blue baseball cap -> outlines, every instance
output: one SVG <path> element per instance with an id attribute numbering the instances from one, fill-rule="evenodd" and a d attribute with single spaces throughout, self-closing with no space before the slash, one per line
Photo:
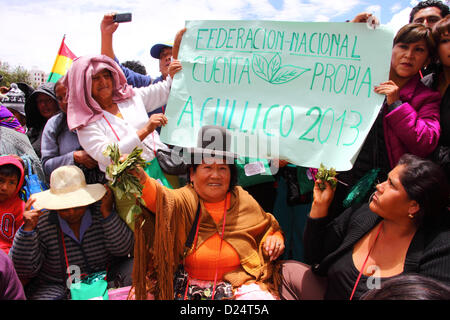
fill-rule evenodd
<path id="1" fill-rule="evenodd" d="M 150 51 L 151 56 L 156 59 L 158 59 L 160 58 L 160 54 L 162 49 L 167 47 L 172 49 L 173 43 L 165 42 L 167 43 L 160 43 L 153 45 Z"/>

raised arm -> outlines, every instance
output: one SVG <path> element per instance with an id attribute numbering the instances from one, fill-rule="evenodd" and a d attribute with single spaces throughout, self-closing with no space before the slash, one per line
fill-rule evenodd
<path id="1" fill-rule="evenodd" d="M 177 32 L 177 33 L 175 37 L 174 42 L 172 49 L 172 58 L 174 59 L 178 59 L 179 48 L 181 43 L 182 38 L 186 30 L 186 28 L 184 28 Z"/>
<path id="2" fill-rule="evenodd" d="M 113 34 L 118 29 L 119 23 L 114 22 L 114 13 L 105 14 L 101 22 L 100 28 L 101 30 L 101 54 L 106 55 L 112 59 L 116 57 L 113 48 Z"/>

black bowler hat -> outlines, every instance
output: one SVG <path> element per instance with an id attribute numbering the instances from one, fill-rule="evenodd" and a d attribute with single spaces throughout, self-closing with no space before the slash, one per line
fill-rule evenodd
<path id="1" fill-rule="evenodd" d="M 231 144 L 231 140 L 232 136 L 229 130 L 221 126 L 211 125 L 208 125 L 201 127 L 198 133 L 197 143 L 197 147 L 187 148 L 186 151 L 192 155 L 190 156 L 200 155 L 204 158 L 209 157 L 220 157 L 229 159 L 234 162 L 234 160 L 237 156 L 236 154 L 230 151 Z"/>

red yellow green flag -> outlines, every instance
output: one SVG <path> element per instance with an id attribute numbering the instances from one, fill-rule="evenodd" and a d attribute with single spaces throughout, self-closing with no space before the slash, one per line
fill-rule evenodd
<path id="1" fill-rule="evenodd" d="M 73 61 L 77 57 L 72 52 L 66 45 L 64 41 L 65 39 L 65 34 L 64 36 L 52 69 L 47 82 L 57 82 L 60 78 L 64 76 L 67 71 L 70 67 Z"/>

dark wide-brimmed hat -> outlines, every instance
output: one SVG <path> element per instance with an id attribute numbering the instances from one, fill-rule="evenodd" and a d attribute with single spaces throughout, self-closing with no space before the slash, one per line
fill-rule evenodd
<path id="1" fill-rule="evenodd" d="M 230 163 L 234 163 L 234 159 L 238 156 L 235 153 L 231 152 L 231 144 L 232 136 L 229 130 L 223 127 L 214 125 L 207 125 L 202 127 L 198 132 L 197 147 L 187 148 L 186 153 L 191 154 L 191 158 L 197 159 L 212 158 L 226 158 Z"/>

